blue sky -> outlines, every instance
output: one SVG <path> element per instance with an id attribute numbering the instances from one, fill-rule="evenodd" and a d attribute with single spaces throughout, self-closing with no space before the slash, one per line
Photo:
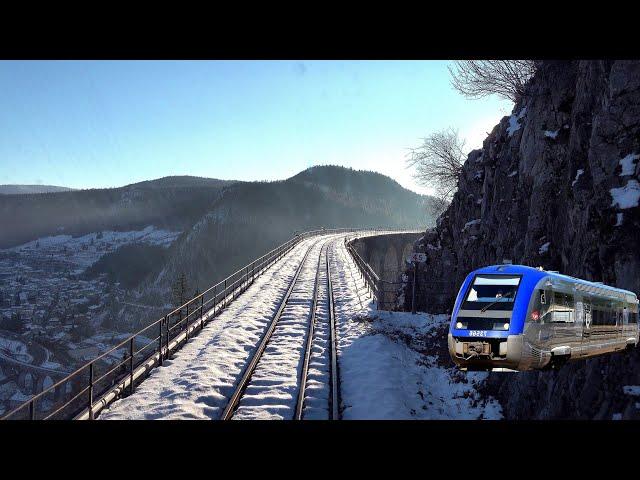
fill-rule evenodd
<path id="1" fill-rule="evenodd" d="M 511 103 L 495 98 L 468 101 L 450 87 L 446 61 L 0 61 L 0 183 L 49 184 L 80 188 L 113 187 L 169 175 L 191 175 L 229 179 L 252 180 L 284 179 L 315 164 L 335 164 L 378 171 L 396 179 L 404 186 L 423 193 L 427 191 L 416 185 L 405 165 L 406 152 L 432 131 L 451 126 L 458 128 L 470 147 L 476 148 L 501 117 L 510 113 Z"/>

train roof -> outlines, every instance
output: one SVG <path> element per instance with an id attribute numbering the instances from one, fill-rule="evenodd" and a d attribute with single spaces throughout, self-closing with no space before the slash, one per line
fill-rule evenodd
<path id="1" fill-rule="evenodd" d="M 593 282 L 562 274 L 555 271 L 548 271 L 541 269 L 523 265 L 503 264 L 499 265 L 493 265 L 481 268 L 471 273 L 480 274 L 501 274 L 526 275 L 529 277 L 533 277 L 538 280 L 544 277 L 549 277 L 583 286 L 580 290 L 584 290 L 590 293 L 600 293 L 604 295 L 612 293 L 631 295 L 637 299 L 636 293 L 597 282 Z"/>

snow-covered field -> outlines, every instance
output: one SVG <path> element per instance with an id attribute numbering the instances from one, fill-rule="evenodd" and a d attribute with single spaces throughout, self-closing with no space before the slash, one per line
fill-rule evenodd
<path id="1" fill-rule="evenodd" d="M 141 230 L 121 232 L 117 231 L 106 231 L 91 233 L 78 237 L 73 237 L 69 235 L 58 235 L 45 237 L 14 247 L 0 251 L 18 253 L 27 256 L 31 255 L 59 257 L 76 265 L 82 270 L 92 265 L 104 254 L 121 246 L 133 243 L 143 243 L 167 247 L 174 242 L 181 232 L 164 230 L 153 226 L 148 226 Z"/>
<path id="2" fill-rule="evenodd" d="M 331 266 L 337 319 L 338 359 L 341 387 L 341 411 L 343 419 L 497 419 L 502 417 L 500 406 L 495 400 L 480 398 L 475 386 L 484 380 L 486 373 L 456 371 L 445 350 L 448 315 L 396 313 L 377 311 L 359 274 L 344 245 L 344 236 L 324 236 L 304 240 L 284 258 L 265 272 L 255 283 L 202 331 L 138 386 L 135 394 L 118 401 L 102 412 L 100 419 L 218 419 L 267 328 L 307 250 L 311 249 L 286 309 L 234 415 L 235 419 L 276 418 L 290 419 L 294 415 L 318 260 L 325 242 Z M 316 330 L 310 364 L 304 414 L 307 419 L 328 417 L 329 339 L 326 281 L 322 256 Z"/>

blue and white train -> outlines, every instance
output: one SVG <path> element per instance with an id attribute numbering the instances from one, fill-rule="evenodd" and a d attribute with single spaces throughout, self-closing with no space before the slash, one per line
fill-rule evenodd
<path id="1" fill-rule="evenodd" d="M 579 279 L 551 271 L 519 265 L 504 264 L 485 267 L 472 272 L 466 278 L 458 294 L 452 314 L 448 337 L 449 352 L 454 362 L 463 370 L 524 370 L 557 368 L 567 361 L 633 348 L 639 342 L 638 299 L 633 292 Z"/>

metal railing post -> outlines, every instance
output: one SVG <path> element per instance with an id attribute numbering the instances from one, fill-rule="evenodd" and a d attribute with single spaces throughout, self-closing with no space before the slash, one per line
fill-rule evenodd
<path id="1" fill-rule="evenodd" d="M 189 336 L 189 303 L 187 303 L 187 307 L 185 319 L 185 332 L 186 330 L 185 337 L 185 341 L 188 340 Z"/>
<path id="2" fill-rule="evenodd" d="M 165 355 L 165 359 L 169 359 L 170 353 L 169 348 L 170 330 L 169 328 L 170 318 L 168 315 L 164 318 L 168 318 L 166 322 L 165 321 L 166 340 Z"/>
<path id="3" fill-rule="evenodd" d="M 89 397 L 88 402 L 89 420 L 93 420 L 93 401 L 94 379 L 94 364 L 92 361 L 89 365 Z"/>
<path id="4" fill-rule="evenodd" d="M 31 400 L 29 404 L 29 414 L 30 420 L 35 420 L 35 404 L 34 406 L 35 400 Z"/>
<path id="5" fill-rule="evenodd" d="M 130 390 L 130 394 L 133 394 L 134 390 L 133 381 L 133 371 L 134 359 L 133 361 L 134 353 L 134 338 L 133 336 L 130 340 Z"/>
<path id="6" fill-rule="evenodd" d="M 416 313 L 416 306 L 415 302 L 416 298 L 416 280 L 417 266 L 417 262 L 413 262 L 413 274 L 412 295 L 412 308 L 411 312 L 414 316 Z"/>
<path id="7" fill-rule="evenodd" d="M 204 327 L 203 308 L 203 303 L 204 293 L 200 298 L 200 311 L 201 327 L 201 331 Z"/>
<path id="8" fill-rule="evenodd" d="M 158 343 L 159 353 L 159 365 L 163 366 L 163 355 L 162 348 L 163 328 L 163 323 L 165 323 L 166 319 L 166 314 L 165 317 L 160 320 L 159 325 L 159 339 Z"/>
<path id="9" fill-rule="evenodd" d="M 213 294 L 213 310 L 212 316 L 214 316 L 215 318 L 216 313 L 216 309 L 215 311 L 216 305 L 216 299 L 217 295 L 216 291 L 217 289 L 217 285 L 218 284 L 214 285 Z"/>

